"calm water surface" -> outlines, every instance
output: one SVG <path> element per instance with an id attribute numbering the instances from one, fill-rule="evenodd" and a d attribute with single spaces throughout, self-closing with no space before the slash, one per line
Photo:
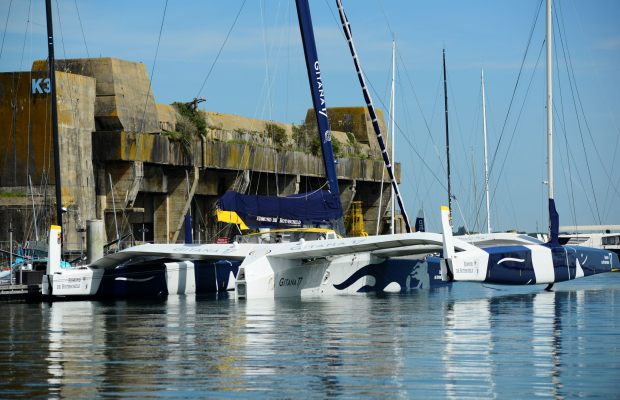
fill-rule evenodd
<path id="1" fill-rule="evenodd" d="M 554 292 L 544 292 L 541 287 L 485 287 L 479 284 L 459 283 L 447 288 L 386 294 L 364 294 L 321 299 L 238 302 L 226 296 L 175 296 L 138 300 L 61 302 L 36 304 L 0 304 L 0 398 L 292 398 L 383 398 L 388 397 L 415 398 L 530 398 L 619 397 L 620 389 L 620 273 L 610 273 L 556 285 Z"/>

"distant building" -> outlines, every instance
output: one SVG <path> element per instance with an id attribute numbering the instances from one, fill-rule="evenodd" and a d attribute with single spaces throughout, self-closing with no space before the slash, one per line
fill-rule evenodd
<path id="1" fill-rule="evenodd" d="M 78 251 L 82 234 L 77 232 L 90 219 L 104 219 L 106 240 L 111 241 L 127 233 L 133 233 L 133 240 L 163 242 L 184 241 L 183 222 L 191 207 L 195 241 L 200 233 L 203 242 L 224 234 L 213 217 L 213 207 L 219 197 L 230 190 L 268 195 L 287 195 L 316 189 L 325 183 L 323 160 L 312 153 L 313 113 L 309 110 L 305 126 L 277 123 L 212 112 L 200 112 L 207 125 L 205 133 L 179 139 L 176 133 L 186 121 L 169 105 L 157 104 L 150 88 L 146 67 L 142 64 L 111 58 L 57 60 L 56 68 L 63 206 L 68 208 L 64 218 L 64 237 L 66 248 Z M 30 179 L 33 185 L 39 235 L 44 239 L 51 223 L 55 222 L 55 184 L 51 130 L 50 97 L 45 81 L 48 77 L 46 61 L 35 61 L 30 72 L 0 73 L 0 137 L 3 144 L 0 154 L 0 222 L 4 228 L 11 220 L 15 229 L 14 238 L 19 243 L 35 238 Z M 339 143 L 342 157 L 337 166 L 342 201 L 346 212 L 352 200 L 361 201 L 366 231 L 375 233 L 383 165 L 366 109 L 361 107 L 327 109 L 334 137 Z M 390 190 L 386 174 L 382 200 L 383 215 L 389 203 Z M 9 235 L 2 229 L 0 241 L 6 244 Z M 400 164 L 396 163 L 396 175 L 400 181 Z M 274 140 L 273 128 L 282 134 Z M 385 130 L 383 115 L 379 113 L 381 126 Z"/>

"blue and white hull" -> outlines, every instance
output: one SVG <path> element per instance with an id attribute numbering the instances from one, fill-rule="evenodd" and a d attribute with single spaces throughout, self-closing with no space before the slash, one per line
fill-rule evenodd
<path id="1" fill-rule="evenodd" d="M 116 267 L 118 268 L 105 270 L 96 296 L 115 297 L 157 295 L 206 293 L 230 290 L 234 289 L 235 280 L 240 263 L 235 261 L 208 262 L 204 261 L 174 261 L 168 262 L 158 261 Z"/>
<path id="2" fill-rule="evenodd" d="M 252 264 L 250 269 L 242 267 L 236 286 L 236 297 L 246 299 L 292 297 L 312 297 L 386 291 L 390 292 L 418 289 L 428 289 L 449 284 L 443 281 L 441 275 L 440 259 L 432 257 L 418 259 L 406 257 L 392 258 L 378 257 L 370 253 L 360 253 L 336 257 L 321 258 L 305 263 L 299 260 L 292 261 L 275 258 L 262 257 Z"/>
<path id="3" fill-rule="evenodd" d="M 583 247 L 569 246 L 552 247 L 544 245 L 530 245 L 526 246 L 511 246 L 487 248 L 456 253 L 449 262 L 454 281 L 472 281 L 501 284 L 521 285 L 534 284 L 552 284 L 610 271 L 618 267 L 619 263 L 617 254 L 608 251 Z"/>

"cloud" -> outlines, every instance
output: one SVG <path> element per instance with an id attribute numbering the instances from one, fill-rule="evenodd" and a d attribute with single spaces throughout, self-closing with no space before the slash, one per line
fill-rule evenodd
<path id="1" fill-rule="evenodd" d="M 620 47 L 620 36 L 616 36 L 614 37 L 610 37 L 604 40 L 599 41 L 596 45 L 595 47 L 601 49 L 608 50 L 612 50 L 619 49 Z"/>

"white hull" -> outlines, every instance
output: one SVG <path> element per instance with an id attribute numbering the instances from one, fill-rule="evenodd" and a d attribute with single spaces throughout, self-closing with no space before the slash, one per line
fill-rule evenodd
<path id="1" fill-rule="evenodd" d="M 420 288 L 419 281 L 426 282 L 426 290 L 429 280 L 427 263 L 411 261 L 409 275 L 404 288 L 398 282 L 392 282 L 384 287 L 376 287 L 377 279 L 369 273 L 358 273 L 361 269 L 367 266 L 382 263 L 386 259 L 367 253 L 360 253 L 317 260 L 302 264 L 301 260 L 295 260 L 263 257 L 249 265 L 241 268 L 235 285 L 235 298 L 240 299 L 248 299 L 295 297 L 310 297 L 344 295 L 359 293 L 361 288 L 368 287 L 375 291 L 397 291 Z M 409 282 L 418 286 L 409 287 Z"/>
<path id="2" fill-rule="evenodd" d="M 91 269 L 88 267 L 76 268 L 65 269 L 58 271 L 51 275 L 44 275 L 42 282 L 42 295 L 65 296 L 90 296 L 96 294 L 102 279 L 104 272 L 102 269 Z M 49 284 L 51 283 L 52 289 L 50 294 Z"/>

